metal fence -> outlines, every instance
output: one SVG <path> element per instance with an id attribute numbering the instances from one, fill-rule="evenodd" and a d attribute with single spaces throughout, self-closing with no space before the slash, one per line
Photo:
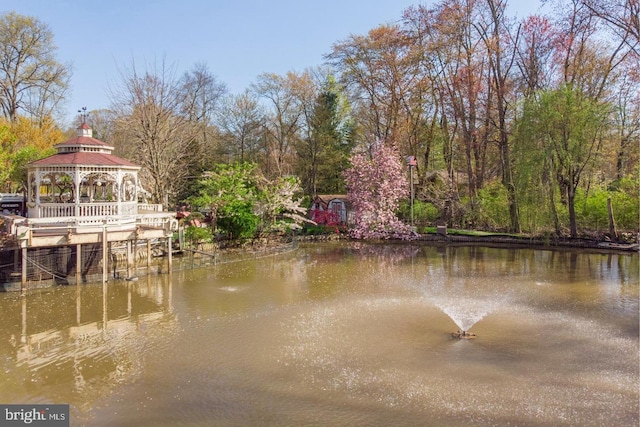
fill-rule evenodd
<path id="1" fill-rule="evenodd" d="M 298 248 L 298 241 L 293 236 L 279 240 L 273 241 L 256 240 L 237 246 L 231 247 L 218 243 L 199 244 L 197 247 L 185 246 L 179 255 L 174 257 L 173 262 L 173 270 L 184 270 L 208 267 L 225 264 L 232 263 L 278 255 L 292 251 Z"/>

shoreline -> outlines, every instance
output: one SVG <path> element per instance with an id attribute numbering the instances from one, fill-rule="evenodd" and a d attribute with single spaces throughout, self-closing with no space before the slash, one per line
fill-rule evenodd
<path id="1" fill-rule="evenodd" d="M 495 234 L 479 236 L 448 234 L 420 234 L 417 238 L 410 240 L 389 239 L 376 241 L 352 239 L 348 236 L 343 234 L 297 235 L 296 237 L 300 242 L 308 242 L 338 240 L 347 240 L 367 242 L 385 242 L 404 243 L 419 242 L 440 244 L 481 245 L 486 245 L 506 247 L 519 247 L 537 249 L 582 249 L 636 253 L 640 251 L 639 243 L 624 243 L 584 238 L 533 237 L 504 235 Z"/>

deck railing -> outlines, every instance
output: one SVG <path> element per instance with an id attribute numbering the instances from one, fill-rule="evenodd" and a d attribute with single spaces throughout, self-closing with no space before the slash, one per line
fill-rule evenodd
<path id="1" fill-rule="evenodd" d="M 172 230 L 176 228 L 177 222 L 174 212 L 163 212 L 161 204 L 139 204 L 135 202 L 126 202 L 112 203 L 82 203 L 78 204 L 68 203 L 46 203 L 29 209 L 29 218 L 15 221 L 16 225 L 24 223 L 37 228 L 44 227 L 94 227 L 103 225 L 133 227 L 137 225 Z"/>
<path id="2" fill-rule="evenodd" d="M 163 210 L 163 205 L 161 204 L 140 203 L 139 203 L 138 202 L 137 207 L 138 211 L 147 211 L 162 212 Z"/>
<path id="3" fill-rule="evenodd" d="M 82 204 L 78 205 L 78 215 L 76 216 L 82 217 L 105 216 L 111 216 L 119 214 L 118 209 L 118 205 L 103 203 L 99 204 Z"/>
<path id="4" fill-rule="evenodd" d="M 121 216 L 135 215 L 142 211 L 147 211 L 162 212 L 162 205 L 143 204 L 139 205 L 135 202 L 112 203 L 82 203 L 78 204 L 62 203 L 52 203 L 42 204 L 34 208 L 30 208 L 30 218 L 55 218 L 78 217 L 90 217 Z"/>

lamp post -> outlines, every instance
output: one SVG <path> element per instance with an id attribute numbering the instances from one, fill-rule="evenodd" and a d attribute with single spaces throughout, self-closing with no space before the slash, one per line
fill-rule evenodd
<path id="1" fill-rule="evenodd" d="M 410 205 L 411 225 L 414 226 L 414 197 L 413 174 L 413 168 L 417 166 L 417 160 L 415 156 L 409 156 L 405 159 L 410 170 Z"/>

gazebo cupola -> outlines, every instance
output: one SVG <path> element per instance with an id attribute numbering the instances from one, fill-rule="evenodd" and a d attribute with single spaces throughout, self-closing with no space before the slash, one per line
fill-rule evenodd
<path id="1" fill-rule="evenodd" d="M 49 157 L 28 164 L 28 218 L 57 218 L 61 221 L 73 221 L 73 218 L 86 217 L 120 219 L 137 214 L 137 195 L 139 166 L 112 154 L 114 147 L 93 137 L 91 128 L 84 122 L 77 130 L 76 137 L 55 146 L 57 153 Z"/>

